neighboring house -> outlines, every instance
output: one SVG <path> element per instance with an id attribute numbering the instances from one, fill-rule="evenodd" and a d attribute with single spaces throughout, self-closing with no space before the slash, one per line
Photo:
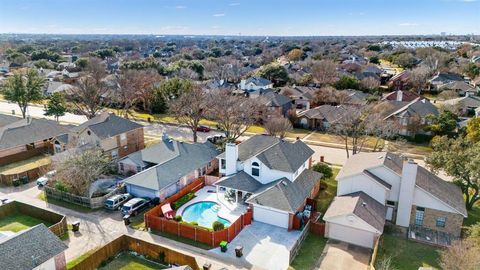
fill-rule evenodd
<path id="1" fill-rule="evenodd" d="M 418 134 L 429 134 L 421 128 L 428 123 L 427 115 L 432 115 L 436 116 L 440 114 L 438 110 L 429 100 L 420 97 L 410 102 L 388 101 L 384 101 L 391 105 L 393 109 L 386 113 L 386 117 L 383 119 L 397 122 L 400 127 L 399 135 L 412 136 Z M 418 127 L 411 127 L 414 125 L 418 125 Z M 411 130 L 417 130 L 414 132 Z"/>
<path id="2" fill-rule="evenodd" d="M 346 89 L 348 90 L 341 90 L 340 92 L 345 94 L 345 96 L 343 100 L 339 100 L 339 104 L 344 105 L 359 106 L 363 106 L 367 104 L 368 102 L 368 98 L 372 96 L 368 94 L 358 90 L 350 89 Z"/>
<path id="3" fill-rule="evenodd" d="M 5 125 L 0 128 L 0 165 L 11 163 L 26 159 L 44 153 L 53 153 L 52 143 L 55 137 L 61 134 L 68 132 L 68 128 L 57 123 L 57 122 L 45 119 L 32 119 L 29 117 L 22 119 L 16 118 L 16 122 L 13 118 L 6 119 L 4 115 L 0 119 Z"/>
<path id="4" fill-rule="evenodd" d="M 334 239 L 365 247 L 372 248 L 377 240 L 383 232 L 385 222 L 391 223 L 409 232 L 407 237 L 440 245 L 448 245 L 451 241 L 460 237 L 462 223 L 467 214 L 462 193 L 459 187 L 452 183 L 444 181 L 423 167 L 410 160 L 406 160 L 396 154 L 386 152 L 360 153 L 350 157 L 337 176 L 337 195 L 323 217 L 326 222 L 325 236 Z M 425 231 L 429 231 L 429 236 L 425 237 Z"/>
<path id="5" fill-rule="evenodd" d="M 52 81 L 48 81 L 47 86 L 45 91 L 45 95 L 48 96 L 49 96 L 55 93 L 65 93 L 70 90 L 72 90 L 74 86 L 70 85 L 71 84 L 66 84 L 62 82 Z"/>
<path id="6" fill-rule="evenodd" d="M 480 64 L 480 55 L 476 55 L 478 56 L 473 56 L 471 60 L 472 63 L 475 63 Z"/>
<path id="7" fill-rule="evenodd" d="M 456 92 L 460 96 L 470 95 L 474 95 L 478 94 L 479 90 L 475 87 L 464 81 L 455 81 L 442 85 L 439 89 L 439 91 L 452 90 Z"/>
<path id="8" fill-rule="evenodd" d="M 218 164 L 216 157 L 219 153 L 215 146 L 209 142 L 203 143 L 186 143 L 173 140 L 164 134 L 161 142 L 140 151 L 131 154 L 120 160 L 118 164 L 120 173 L 128 174 L 134 174 L 125 180 L 126 187 L 128 192 L 135 196 L 141 197 L 158 198 L 162 201 L 176 193 L 199 177 L 209 174 L 218 168 Z"/>
<path id="9" fill-rule="evenodd" d="M 421 96 L 417 93 L 413 91 L 406 91 L 399 90 L 388 93 L 381 99 L 384 100 L 396 101 L 405 102 L 410 102 L 420 97 Z"/>
<path id="10" fill-rule="evenodd" d="M 266 110 L 265 115 L 268 118 L 283 117 L 287 117 L 289 112 L 294 108 L 293 105 L 292 99 L 286 96 L 277 93 L 272 91 L 270 91 L 261 95 L 262 104 L 266 106 Z"/>
<path id="11" fill-rule="evenodd" d="M 389 88 L 393 89 L 394 90 L 407 90 L 410 77 L 410 75 L 411 75 L 409 71 L 403 71 L 391 77 L 387 84 Z"/>
<path id="12" fill-rule="evenodd" d="M 240 89 L 248 92 L 249 91 L 254 91 L 262 89 L 269 89 L 273 88 L 273 84 L 271 81 L 264 78 L 258 77 L 251 77 L 246 80 L 241 80 L 241 82 L 239 86 Z"/>
<path id="13" fill-rule="evenodd" d="M 55 152 L 61 152 L 70 147 L 78 147 L 87 145 L 100 147 L 105 152 L 109 153 L 113 159 L 124 157 L 129 154 L 140 150 L 145 147 L 144 140 L 143 126 L 137 123 L 118 116 L 112 113 L 104 112 L 80 125 L 72 128 L 69 133 L 64 133 L 56 138 L 55 142 Z"/>
<path id="14" fill-rule="evenodd" d="M 329 105 L 322 105 L 312 109 L 304 111 L 298 114 L 297 120 L 297 124 L 304 128 L 315 130 L 326 130 L 337 123 L 342 118 L 353 110 L 353 108 L 348 106 L 342 105 L 337 106 Z"/>
<path id="15" fill-rule="evenodd" d="M 476 96 L 467 96 L 463 97 L 447 100 L 443 104 L 452 107 L 458 111 L 460 115 L 473 115 L 475 114 L 475 110 L 480 107 L 480 97 Z"/>
<path id="16" fill-rule="evenodd" d="M 297 86 L 293 85 L 295 86 L 287 86 L 280 88 L 280 90 L 279 94 L 286 96 L 292 99 L 293 104 L 295 105 L 296 109 L 309 110 L 314 102 L 313 101 L 315 96 L 315 92 L 319 89 L 314 87 L 301 86 Z"/>
<path id="17" fill-rule="evenodd" d="M 307 198 L 314 198 L 319 190 L 320 179 L 322 175 L 310 169 L 314 151 L 301 141 L 288 142 L 272 136 L 256 135 L 239 144 L 227 143 L 225 152 L 218 156 L 220 163 L 220 173 L 225 176 L 215 183 L 218 189 L 223 188 L 235 192 L 235 202 L 243 202 L 249 204 L 253 210 L 253 220 L 289 229 L 293 229 L 293 221 L 296 214 L 303 211 Z"/>
<path id="18" fill-rule="evenodd" d="M 465 81 L 463 77 L 462 76 L 458 74 L 452 73 L 439 72 L 433 77 L 429 80 L 430 88 L 430 90 L 437 91 L 441 91 L 442 88 L 454 82 L 463 82 Z"/>
<path id="19" fill-rule="evenodd" d="M 237 85 L 233 83 L 227 81 L 223 79 L 216 79 L 208 81 L 205 85 L 206 89 L 211 90 L 223 89 L 233 92 L 236 90 L 237 90 Z"/>
<path id="20" fill-rule="evenodd" d="M 2 257 L 0 261 L 0 269 L 17 270 L 24 270 L 28 269 L 39 270 L 62 270 L 66 269 L 65 251 L 68 247 L 42 223 L 33 227 L 5 238 L 0 238 L 0 253 Z"/>

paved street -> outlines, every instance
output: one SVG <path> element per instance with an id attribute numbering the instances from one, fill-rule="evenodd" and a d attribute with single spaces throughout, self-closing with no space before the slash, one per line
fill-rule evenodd
<path id="1" fill-rule="evenodd" d="M 17 104 L 11 103 L 0 99 L 0 113 L 12 115 L 12 112 L 15 112 L 14 115 L 21 117 L 21 112 L 19 107 Z M 87 121 L 87 117 L 81 115 L 77 115 L 69 113 L 64 114 L 66 115 L 59 117 L 59 121 L 66 124 L 80 124 Z M 55 118 L 51 116 L 45 116 L 44 113 L 45 113 L 43 105 L 29 105 L 28 109 L 28 113 L 31 117 L 36 118 L 47 118 L 55 121 Z"/>

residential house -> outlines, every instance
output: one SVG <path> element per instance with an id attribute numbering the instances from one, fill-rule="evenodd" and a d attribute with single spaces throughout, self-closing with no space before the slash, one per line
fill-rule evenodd
<path id="1" fill-rule="evenodd" d="M 72 84 L 67 84 L 62 82 L 52 81 L 48 81 L 46 87 L 44 94 L 44 95 L 49 96 L 55 93 L 65 93 L 68 91 L 72 90 L 74 86 L 70 85 Z"/>
<path id="2" fill-rule="evenodd" d="M 110 154 L 113 159 L 120 158 L 145 148 L 143 126 L 130 120 L 117 116 L 112 113 L 104 112 L 78 126 L 74 127 L 68 132 L 62 134 L 55 139 L 55 152 L 58 153 L 72 147 L 79 147 L 88 145 L 100 147 L 105 152 Z"/>
<path id="3" fill-rule="evenodd" d="M 463 77 L 461 75 L 453 73 L 439 72 L 429 80 L 430 88 L 431 91 L 441 91 L 443 87 L 447 86 L 452 83 L 455 82 L 463 82 L 465 81 Z"/>
<path id="4" fill-rule="evenodd" d="M 134 196 L 165 199 L 180 191 L 182 188 L 196 180 L 197 178 L 211 173 L 218 168 L 218 163 L 216 157 L 219 153 L 215 146 L 209 142 L 203 143 L 186 143 L 173 140 L 164 134 L 160 142 L 147 148 L 129 155 L 118 161 L 119 171 L 127 175 L 134 174 L 125 180 L 127 191 Z"/>
<path id="5" fill-rule="evenodd" d="M 53 153 L 52 143 L 55 137 L 61 134 L 68 132 L 68 127 L 60 125 L 57 122 L 45 119 L 33 119 L 29 117 L 22 119 L 17 118 L 15 119 L 4 116 L 0 117 L 0 118 L 4 125 L 0 129 L 0 165 L 8 164 L 30 158 L 31 157 L 45 153 Z"/>
<path id="6" fill-rule="evenodd" d="M 225 176 L 216 182 L 217 192 L 221 189 L 225 189 L 234 193 L 235 201 L 249 204 L 253 211 L 253 220 L 265 223 L 292 230 L 294 216 L 303 211 L 308 198 L 314 198 L 319 190 L 320 179 L 322 175 L 310 169 L 314 151 L 302 141 L 288 142 L 272 136 L 256 135 L 239 144 L 227 143 L 225 152 L 218 156 L 220 163 L 220 173 Z"/>
<path id="7" fill-rule="evenodd" d="M 461 189 L 453 183 L 445 181 L 413 161 L 389 152 L 376 152 L 374 153 L 360 153 L 350 157 L 337 176 L 337 195 L 323 217 L 326 223 L 325 237 L 369 248 L 373 248 L 376 241 L 382 233 L 386 222 L 395 225 L 399 228 L 408 231 L 408 237 L 417 240 L 439 245 L 447 245 L 460 236 L 463 219 L 468 217 Z"/>
<path id="8" fill-rule="evenodd" d="M 408 71 L 403 71 L 391 77 L 387 84 L 389 88 L 393 89 L 394 90 L 406 90 L 408 89 L 408 85 L 411 73 Z"/>
<path id="9" fill-rule="evenodd" d="M 264 106 L 266 106 L 265 117 L 269 118 L 282 117 L 287 117 L 290 111 L 294 108 L 292 99 L 286 96 L 277 93 L 272 91 L 268 91 L 261 95 L 260 98 Z"/>
<path id="10" fill-rule="evenodd" d="M 246 80 L 241 80 L 240 85 L 239 83 L 239 88 L 247 92 L 261 90 L 269 89 L 273 88 L 273 84 L 271 81 L 264 78 L 258 77 L 251 77 Z"/>
<path id="11" fill-rule="evenodd" d="M 297 120 L 297 124 L 303 128 L 315 130 L 325 130 L 329 129 L 333 125 L 334 125 L 354 109 L 353 107 L 342 105 L 335 106 L 331 105 L 322 105 L 312 109 L 304 111 L 298 114 Z"/>
<path id="12" fill-rule="evenodd" d="M 397 122 L 399 124 L 400 128 L 399 134 L 406 136 L 414 136 L 417 134 L 429 134 L 422 127 L 428 124 L 427 116 L 431 115 L 435 116 L 439 115 L 438 109 L 427 99 L 419 97 L 410 102 L 388 101 L 383 101 L 389 105 L 392 108 L 385 112 L 384 120 L 388 120 Z"/>
<path id="13" fill-rule="evenodd" d="M 396 101 L 403 102 L 410 102 L 420 97 L 420 94 L 417 93 L 413 91 L 407 91 L 398 90 L 391 92 L 383 96 L 382 100 Z"/>
<path id="14" fill-rule="evenodd" d="M 452 90 L 456 92 L 459 96 L 473 95 L 477 95 L 479 91 L 479 89 L 468 83 L 464 81 L 456 81 L 448 83 L 447 83 L 441 86 L 440 85 L 439 91 Z"/>
<path id="15" fill-rule="evenodd" d="M 475 114 L 475 110 L 480 107 L 480 97 L 476 96 L 467 96 L 463 97 L 447 100 L 443 104 L 451 107 L 461 115 L 473 115 Z"/>
<path id="16" fill-rule="evenodd" d="M 373 96 L 371 95 L 358 90 L 352 89 L 347 89 L 345 90 L 340 90 L 339 92 L 344 94 L 344 97 L 339 100 L 338 99 L 338 104 L 343 105 L 348 105 L 360 107 L 366 105 L 369 101 L 368 99 Z"/>
<path id="17" fill-rule="evenodd" d="M 33 227 L 15 234 L 11 236 L 7 236 L 3 238 L 0 237 L 0 254 L 2 254 L 2 258 L 0 261 L 0 269 L 17 270 L 24 270 L 28 269 L 39 270 L 62 270 L 66 269 L 65 251 L 68 247 L 42 223 Z"/>
<path id="18" fill-rule="evenodd" d="M 279 94 L 286 96 L 292 99 L 292 103 L 295 105 L 296 109 L 305 110 L 309 110 L 314 102 L 315 92 L 319 89 L 314 87 L 301 86 L 297 86 L 293 85 L 294 86 L 287 86 L 280 88 Z"/>

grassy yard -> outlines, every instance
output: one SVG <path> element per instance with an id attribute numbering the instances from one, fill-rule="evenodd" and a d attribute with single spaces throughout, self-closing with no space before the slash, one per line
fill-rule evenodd
<path id="1" fill-rule="evenodd" d="M 310 130 L 295 128 L 291 131 L 286 133 L 286 137 L 292 138 L 296 138 L 299 137 L 301 139 L 305 138 L 307 135 L 311 133 L 311 131 Z"/>
<path id="2" fill-rule="evenodd" d="M 92 209 L 75 204 L 60 200 L 54 199 L 47 199 L 44 192 L 42 192 L 36 197 L 39 199 L 47 202 L 48 203 L 52 204 L 66 208 L 76 211 L 84 213 L 88 213 L 96 211 L 96 209 Z"/>
<path id="3" fill-rule="evenodd" d="M 126 252 L 121 253 L 111 261 L 107 264 L 99 269 L 108 270 L 141 270 L 160 269 L 164 269 L 168 268 L 159 264 L 131 254 Z"/>
<path id="4" fill-rule="evenodd" d="M 39 155 L 28 159 L 12 163 L 2 166 L 0 166 L 0 174 L 9 175 L 15 174 L 22 173 L 29 170 L 40 167 L 41 166 L 48 165 L 52 162 L 51 161 L 50 157 L 45 155 Z"/>
<path id="5" fill-rule="evenodd" d="M 427 267 L 430 266 L 439 269 L 439 265 L 438 262 L 440 249 L 432 246 L 419 243 L 394 236 L 388 234 L 384 234 L 379 245 L 378 255 L 376 261 L 377 266 L 382 259 L 391 258 L 392 268 L 400 270 L 404 270 L 417 269 L 423 266 Z"/>
<path id="6" fill-rule="evenodd" d="M 475 224 L 480 222 L 480 203 L 476 203 L 472 210 L 468 211 L 468 216 L 466 220 L 465 218 L 463 225 L 467 227 Z"/>
<path id="7" fill-rule="evenodd" d="M 315 132 L 311 135 L 308 138 L 309 141 L 315 141 L 322 142 L 339 144 L 343 146 L 344 144 L 344 140 L 339 136 L 332 134 Z M 377 139 L 374 137 L 368 137 L 364 144 L 364 147 L 371 148 L 375 147 L 375 146 Z M 384 143 L 383 139 L 378 142 L 377 148 L 383 148 L 384 144 Z M 349 146 L 351 146 L 351 144 L 349 141 Z"/>
<path id="8" fill-rule="evenodd" d="M 26 215 L 19 213 L 18 213 L 4 217 L 0 220 L 0 231 L 6 231 L 19 232 L 42 223 L 49 227 L 53 224 L 50 223 L 42 220 Z"/>
<path id="9" fill-rule="evenodd" d="M 69 269 L 73 268 L 74 266 L 78 264 L 86 258 L 88 257 L 95 252 L 99 248 L 95 248 L 95 249 L 90 250 L 76 258 L 72 260 L 67 263 L 66 268 Z"/>
<path id="10" fill-rule="evenodd" d="M 320 191 L 317 196 L 316 198 L 317 206 L 317 211 L 321 213 L 322 217 L 325 212 L 333 199 L 336 195 L 337 189 L 337 182 L 335 178 L 338 173 L 340 169 L 338 168 L 333 168 L 333 175 L 332 177 L 325 180 L 322 180 L 322 182 L 326 183 L 327 187 L 326 189 Z"/>
<path id="11" fill-rule="evenodd" d="M 191 239 L 181 237 L 167 233 L 162 232 L 155 230 L 152 229 L 151 232 L 152 233 L 169 239 L 186 244 L 200 248 L 206 250 L 212 249 L 213 248 L 209 245 L 199 242 L 197 242 Z"/>
<path id="12" fill-rule="evenodd" d="M 320 257 L 325 245 L 326 245 L 327 239 L 321 236 L 316 235 L 310 233 L 306 238 L 301 247 L 297 255 L 288 270 L 307 270 L 314 269 L 317 261 Z"/>
<path id="13" fill-rule="evenodd" d="M 398 144 L 397 142 L 389 141 L 388 148 L 389 151 L 397 152 L 396 151 L 404 152 L 412 154 L 421 155 L 429 155 L 433 150 L 429 145 L 423 144 L 414 144 L 410 143 L 402 144 Z"/>

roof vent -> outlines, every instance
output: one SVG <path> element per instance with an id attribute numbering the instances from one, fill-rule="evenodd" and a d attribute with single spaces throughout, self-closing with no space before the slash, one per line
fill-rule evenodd
<path id="1" fill-rule="evenodd" d="M 288 185 L 286 181 L 282 181 L 281 183 L 285 186 L 287 186 Z"/>
<path id="2" fill-rule="evenodd" d="M 379 159 L 383 159 L 385 157 L 382 155 L 377 158 Z"/>
<path id="3" fill-rule="evenodd" d="M 363 207 L 367 207 L 367 203 L 366 202 L 362 202 L 362 205 Z"/>

